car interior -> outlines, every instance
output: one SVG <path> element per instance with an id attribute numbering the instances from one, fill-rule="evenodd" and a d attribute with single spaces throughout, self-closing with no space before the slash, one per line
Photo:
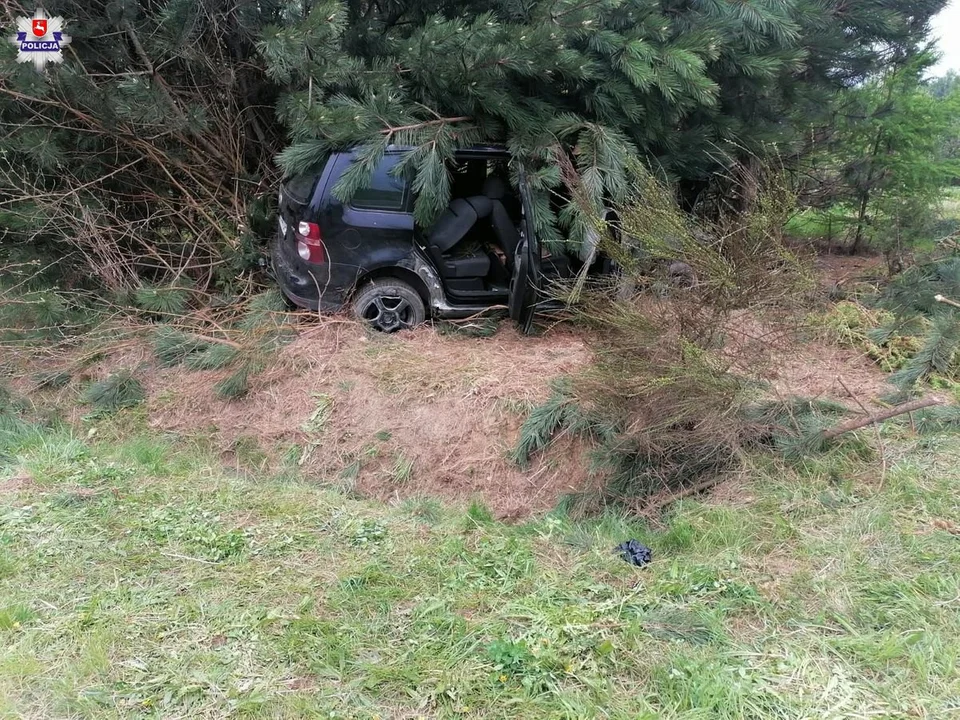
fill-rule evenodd
<path id="1" fill-rule="evenodd" d="M 507 293 L 515 254 L 520 241 L 521 204 L 516 192 L 510 187 L 505 160 L 486 158 L 467 158 L 454 163 L 449 167 L 454 180 L 449 205 L 427 234 L 424 245 L 433 259 L 450 294 L 468 297 Z"/>

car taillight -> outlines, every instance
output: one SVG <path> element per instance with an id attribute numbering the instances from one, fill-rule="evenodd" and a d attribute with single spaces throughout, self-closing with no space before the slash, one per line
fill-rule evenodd
<path id="1" fill-rule="evenodd" d="M 324 247 L 320 228 L 318 224 L 304 221 L 298 223 L 296 234 L 298 255 L 305 261 L 317 264 L 326 262 L 326 255 Z"/>
<path id="2" fill-rule="evenodd" d="M 298 234 L 302 236 L 306 239 L 317 240 L 321 240 L 321 232 L 318 224 L 304 221 L 298 223 Z"/>

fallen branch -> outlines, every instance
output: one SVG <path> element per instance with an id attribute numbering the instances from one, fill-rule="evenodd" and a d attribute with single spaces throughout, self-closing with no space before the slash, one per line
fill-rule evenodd
<path id="1" fill-rule="evenodd" d="M 887 462 L 879 427 L 874 424 L 874 428 L 877 444 L 877 448 L 881 458 L 881 466 L 880 487 L 884 487 L 887 469 Z M 857 403 L 865 416 L 870 417 L 870 413 L 865 406 L 860 400 L 849 388 L 839 375 L 837 379 L 839 383 L 853 400 Z"/>
<path id="2" fill-rule="evenodd" d="M 840 435 L 882 422 L 888 419 L 929 407 L 943 404 L 941 399 L 935 398 L 927 398 L 899 405 L 879 413 L 862 418 L 856 418 L 823 431 L 821 436 L 823 440 L 830 440 Z"/>
<path id="3" fill-rule="evenodd" d="M 952 300 L 942 295 L 938 294 L 934 298 L 936 302 L 949 305 L 953 307 L 960 308 L 960 303 Z"/>
<path id="4" fill-rule="evenodd" d="M 720 473 L 701 482 L 671 493 L 663 494 L 651 498 L 648 502 L 643 505 L 638 514 L 651 516 L 664 507 L 676 501 L 705 491 L 720 483 L 726 477 Z"/>

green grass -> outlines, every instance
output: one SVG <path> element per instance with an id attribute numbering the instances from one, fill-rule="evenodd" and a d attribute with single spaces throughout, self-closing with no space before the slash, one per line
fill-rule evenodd
<path id="1" fill-rule="evenodd" d="M 425 498 L 390 507 L 291 478 L 231 474 L 201 452 L 148 433 L 123 434 L 136 410 L 97 420 L 97 444 L 57 429 L 8 431 L 0 465 L 0 716 L 13 718 L 222 717 L 263 718 L 760 718 L 949 717 L 960 709 L 960 542 L 947 529 L 960 523 L 956 494 L 960 445 L 956 439 L 926 438 L 913 447 L 888 428 L 887 473 L 837 452 L 792 468 L 772 464 L 755 468 L 748 498 L 726 504 L 685 501 L 656 529 L 612 515 L 578 522 L 558 512 L 520 525 L 502 525 L 479 503 L 458 510 Z M 631 567 L 611 553 L 612 546 L 632 536 L 654 548 L 654 562 L 644 570 Z"/>

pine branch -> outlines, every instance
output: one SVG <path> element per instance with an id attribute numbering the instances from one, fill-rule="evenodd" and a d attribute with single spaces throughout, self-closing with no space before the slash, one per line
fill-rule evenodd
<path id="1" fill-rule="evenodd" d="M 400 132 L 417 130 L 432 126 L 443 125 L 447 125 L 471 120 L 472 118 L 468 116 L 458 116 L 460 117 L 442 118 L 408 125 L 393 127 L 388 127 L 380 131 L 382 135 L 383 133 L 389 138 L 395 134 Z"/>
<path id="2" fill-rule="evenodd" d="M 862 418 L 856 418 L 838 425 L 825 431 L 821 435 L 821 440 L 830 440 L 840 435 L 879 423 L 894 417 L 937 405 L 942 405 L 942 401 L 938 398 L 926 398 L 896 406 L 880 413 Z"/>
<path id="3" fill-rule="evenodd" d="M 147 71 L 180 120 L 186 125 L 187 118 L 180 105 L 159 73 L 143 46 L 131 22 L 126 19 L 121 22 L 121 28 L 127 32 L 130 37 L 136 52 L 141 61 L 146 67 Z M 197 140 L 210 155 L 225 163 L 225 167 L 231 167 L 230 159 L 225 157 L 203 134 L 195 135 Z"/>

